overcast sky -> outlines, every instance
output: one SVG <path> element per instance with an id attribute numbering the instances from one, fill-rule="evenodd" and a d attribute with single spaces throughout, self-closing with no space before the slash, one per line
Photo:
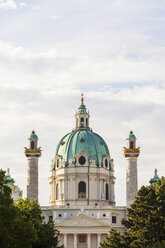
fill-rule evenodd
<path id="1" fill-rule="evenodd" d="M 114 160 L 116 181 L 116 205 L 125 205 L 125 193 L 126 161 L 123 155 L 123 148 L 126 144 L 126 138 L 132 128 L 137 138 L 137 146 L 141 146 L 141 153 L 138 160 L 138 176 L 139 186 L 148 184 L 149 179 L 153 177 L 154 169 L 158 168 L 158 176 L 165 176 L 165 1 L 159 0 L 87 0 L 30 0 L 24 1 L 0 0 L 0 134 L 0 166 L 4 169 L 10 168 L 13 177 L 26 196 L 27 165 L 24 153 L 24 147 L 28 145 L 28 137 L 34 128 L 39 138 L 39 144 L 43 151 L 39 163 L 39 197 L 41 205 L 48 205 L 49 191 L 49 183 L 48 179 L 51 160 L 54 156 L 56 147 L 60 139 L 75 126 L 74 114 L 80 103 L 80 96 L 83 91 L 85 98 L 85 103 L 91 114 L 90 125 L 94 131 L 102 136 L 108 145 L 111 156 Z"/>

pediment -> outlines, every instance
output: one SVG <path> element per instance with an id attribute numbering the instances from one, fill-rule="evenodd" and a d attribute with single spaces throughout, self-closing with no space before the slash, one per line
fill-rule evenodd
<path id="1" fill-rule="evenodd" d="M 71 219 L 65 221 L 59 224 L 58 225 L 58 226 L 73 227 L 78 226 L 87 227 L 91 226 L 89 227 L 105 227 L 103 226 L 107 227 L 108 226 L 103 223 L 97 220 L 90 217 L 83 215 L 79 215 L 81 216 L 74 217 Z"/>

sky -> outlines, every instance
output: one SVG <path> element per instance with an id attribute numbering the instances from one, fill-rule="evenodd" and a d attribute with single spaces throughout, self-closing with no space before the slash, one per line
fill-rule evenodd
<path id="1" fill-rule="evenodd" d="M 97 133 L 103 137 L 109 148 L 111 156 L 114 160 L 116 181 L 115 187 L 116 205 L 125 205 L 126 196 L 125 195 L 126 161 L 123 155 L 123 150 L 130 130 L 133 130 L 137 138 L 137 146 L 141 147 L 141 152 L 138 161 L 138 186 L 148 185 L 156 167 L 160 176 L 165 176 L 165 56 L 165 1 L 159 0 L 106 0 L 102 1 L 96 0 L 32 0 L 23 1 L 15 0 L 0 0 L 0 135 L 0 167 L 5 170 L 10 167 L 11 175 L 22 190 L 26 198 L 27 162 L 24 153 L 24 147 L 28 146 L 28 139 L 33 128 L 39 138 L 39 144 L 42 148 L 42 156 L 39 160 L 39 201 L 41 205 L 48 205 L 49 199 L 49 178 L 51 160 L 54 158 L 56 147 L 61 138 L 75 127 L 75 112 L 80 104 L 81 93 L 84 93 L 85 103 L 90 112 L 90 127 Z"/>

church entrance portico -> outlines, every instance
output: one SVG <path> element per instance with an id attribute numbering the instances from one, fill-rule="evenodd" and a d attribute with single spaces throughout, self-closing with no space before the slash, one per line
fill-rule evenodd
<path id="1" fill-rule="evenodd" d="M 64 248 L 98 248 L 100 247 L 101 237 L 102 234 L 100 233 L 99 234 L 97 233 L 79 234 L 77 233 L 69 234 L 71 233 L 65 234 L 67 233 L 63 234 L 63 240 Z M 105 236 L 108 233 L 104 234 L 106 233 L 103 234 Z"/>
<path id="2" fill-rule="evenodd" d="M 61 235 L 60 240 L 63 240 L 64 247 L 67 248 L 98 248 L 100 247 L 100 243 L 104 240 L 106 235 L 108 234 L 110 227 L 109 225 L 106 225 L 102 222 L 85 215 L 81 214 L 80 216 L 72 217 L 74 218 L 65 221 L 58 224 L 57 228 L 60 232 Z"/>

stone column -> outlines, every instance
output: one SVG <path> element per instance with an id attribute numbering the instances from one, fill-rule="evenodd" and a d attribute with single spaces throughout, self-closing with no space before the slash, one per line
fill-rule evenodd
<path id="1" fill-rule="evenodd" d="M 67 248 L 67 234 L 64 234 L 64 248 Z"/>
<path id="2" fill-rule="evenodd" d="M 137 193 L 138 188 L 137 175 L 137 158 L 135 157 L 129 157 L 125 159 L 127 159 L 126 176 L 126 199 L 127 207 L 131 207 L 130 206 L 133 202 Z"/>
<path id="3" fill-rule="evenodd" d="M 89 232 L 87 235 L 87 248 L 91 248 L 91 234 Z"/>
<path id="4" fill-rule="evenodd" d="M 77 248 L 77 234 L 74 234 L 74 248 Z"/>
<path id="5" fill-rule="evenodd" d="M 101 234 L 97 234 L 97 248 L 101 247 L 100 246 L 101 238 Z"/>
<path id="6" fill-rule="evenodd" d="M 32 155 L 28 157 L 27 162 L 28 171 L 27 176 L 27 197 L 31 200 L 35 200 L 37 199 L 38 201 L 38 157 L 33 156 L 33 153 Z"/>

